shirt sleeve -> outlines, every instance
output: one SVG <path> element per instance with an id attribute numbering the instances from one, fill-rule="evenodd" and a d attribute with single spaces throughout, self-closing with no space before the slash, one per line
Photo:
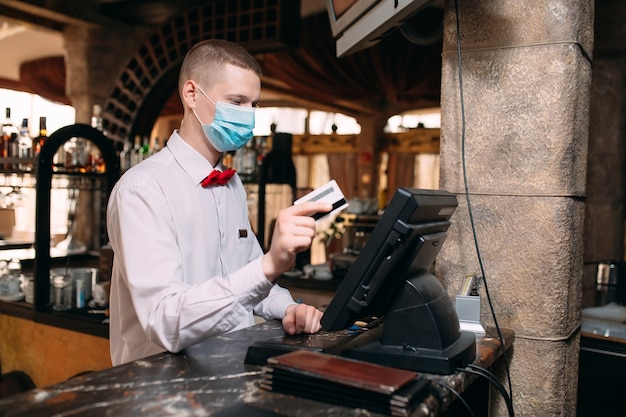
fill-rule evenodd
<path id="1" fill-rule="evenodd" d="M 277 285 L 274 285 L 271 290 L 269 295 L 258 304 L 254 309 L 255 314 L 267 320 L 278 319 L 282 319 L 285 315 L 286 310 L 288 306 L 295 303 L 292 296 L 288 290 Z"/>

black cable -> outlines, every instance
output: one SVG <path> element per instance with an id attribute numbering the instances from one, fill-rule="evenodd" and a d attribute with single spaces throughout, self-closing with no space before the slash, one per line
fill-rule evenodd
<path id="1" fill-rule="evenodd" d="M 512 401 L 505 388 L 503 384 L 490 372 L 484 368 L 471 364 L 464 368 L 457 368 L 458 371 L 460 371 L 484 377 L 492 384 L 493 384 L 500 393 L 507 406 L 508 413 L 510 417 L 514 417 L 514 413 Z"/>
<path id="2" fill-rule="evenodd" d="M 460 400 L 463 405 L 464 405 L 471 417 L 476 417 L 475 413 L 473 411 L 467 402 L 460 394 L 460 393 L 455 390 L 449 386 L 445 384 L 432 380 L 431 379 L 431 383 L 433 383 L 449 391 L 459 400 Z"/>
<path id="3" fill-rule="evenodd" d="M 495 376 L 492 372 L 485 368 L 475 364 L 472 363 L 467 365 L 467 368 L 469 368 L 476 371 L 484 373 L 489 379 L 493 381 L 494 385 L 495 384 L 501 385 L 503 388 L 504 386 Z"/>
<path id="4" fill-rule="evenodd" d="M 463 88 L 462 71 L 460 27 L 459 17 L 458 0 L 455 0 L 456 33 L 457 37 L 457 54 L 458 64 L 459 86 L 462 126 L 462 157 L 463 177 L 465 190 L 465 194 L 473 237 L 478 260 L 482 276 L 483 283 L 490 310 L 501 345 L 502 352 L 506 370 L 509 392 L 509 396 L 511 399 L 511 405 L 513 396 L 510 370 L 504 340 L 496 316 L 491 297 L 489 293 L 485 271 L 479 247 L 471 206 L 467 175 L 465 152 L 465 135 L 466 126 Z"/>

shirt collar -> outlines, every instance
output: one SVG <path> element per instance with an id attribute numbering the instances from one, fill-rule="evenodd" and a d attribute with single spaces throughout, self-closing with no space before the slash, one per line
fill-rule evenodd
<path id="1" fill-rule="evenodd" d="M 224 170 L 222 168 L 221 159 L 215 167 L 180 137 L 176 129 L 168 139 L 167 146 L 174 158 L 181 167 L 190 177 L 195 185 L 200 185 L 201 181 L 214 169 Z"/>

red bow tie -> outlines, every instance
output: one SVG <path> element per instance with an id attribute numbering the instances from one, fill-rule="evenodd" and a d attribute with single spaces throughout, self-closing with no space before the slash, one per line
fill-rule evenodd
<path id="1" fill-rule="evenodd" d="M 226 169 L 225 171 L 213 170 L 207 177 L 202 180 L 201 185 L 205 188 L 211 186 L 218 185 L 222 186 L 228 183 L 228 181 L 232 178 L 236 171 L 232 169 Z"/>

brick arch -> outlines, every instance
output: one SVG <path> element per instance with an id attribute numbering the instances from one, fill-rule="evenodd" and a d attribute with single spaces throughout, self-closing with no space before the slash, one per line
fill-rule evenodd
<path id="1" fill-rule="evenodd" d="M 114 84 L 113 92 L 104 103 L 103 124 L 111 140 L 126 141 L 138 134 L 144 135 L 149 133 L 164 104 L 176 89 L 178 72 L 183 58 L 190 47 L 201 40 L 212 38 L 225 39 L 243 44 L 252 54 L 276 51 L 297 46 L 299 39 L 299 2 L 291 0 L 232 0 L 225 2 L 215 2 L 211 4 L 188 9 L 159 28 L 133 55 Z"/>

